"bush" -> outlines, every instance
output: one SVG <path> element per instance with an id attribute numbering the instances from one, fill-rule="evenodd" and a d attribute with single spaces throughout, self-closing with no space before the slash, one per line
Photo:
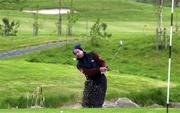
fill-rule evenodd
<path id="1" fill-rule="evenodd" d="M 72 94 L 66 94 L 59 93 L 55 94 L 49 94 L 34 96 L 36 97 L 30 96 L 27 100 L 27 97 L 26 96 L 22 96 L 16 99 L 17 98 L 7 98 L 5 102 L 2 104 L 4 104 L 10 108 L 18 106 L 18 108 L 23 108 L 35 106 L 37 105 L 38 106 L 50 108 L 54 108 L 59 107 L 65 104 L 72 102 L 77 101 L 76 98 L 77 100 L 77 96 L 74 92 L 74 94 L 70 93 Z M 44 98 L 41 98 L 42 97 Z"/>
<path id="2" fill-rule="evenodd" d="M 156 89 L 146 90 L 142 92 L 130 93 L 132 94 L 128 95 L 128 99 L 129 98 L 133 101 L 139 105 L 144 106 L 148 106 L 156 103 L 157 104 L 165 106 L 166 104 L 166 90 L 164 89 L 158 88 L 160 89 Z"/>
<path id="3" fill-rule="evenodd" d="M 97 39 L 104 38 L 109 38 L 113 35 L 112 34 L 108 34 L 106 31 L 107 27 L 108 27 L 106 23 L 101 23 L 99 18 L 98 20 L 97 18 L 97 20 L 93 26 L 91 28 L 90 32 L 91 44 L 94 46 L 98 45 L 97 40 Z"/>
<path id="4" fill-rule="evenodd" d="M 10 22 L 8 18 L 3 18 L 2 20 L 3 24 L 0 24 L 0 34 L 4 36 L 16 36 L 16 35 L 18 31 L 18 27 L 19 29 L 20 23 L 18 21 L 14 21 Z"/>

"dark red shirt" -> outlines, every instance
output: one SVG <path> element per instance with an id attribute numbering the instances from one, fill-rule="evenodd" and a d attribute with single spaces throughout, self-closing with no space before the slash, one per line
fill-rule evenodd
<path id="1" fill-rule="evenodd" d="M 99 56 L 97 53 L 93 52 L 91 52 L 93 58 L 97 63 L 98 61 L 98 67 L 92 68 L 88 68 L 83 66 L 77 65 L 77 67 L 79 70 L 80 71 L 87 76 L 90 77 L 97 75 L 101 73 L 100 71 L 100 67 L 107 67 L 107 66 L 104 60 L 100 57 Z M 87 55 L 83 56 L 86 57 L 86 56 Z M 81 60 L 80 58 L 79 60 Z"/>

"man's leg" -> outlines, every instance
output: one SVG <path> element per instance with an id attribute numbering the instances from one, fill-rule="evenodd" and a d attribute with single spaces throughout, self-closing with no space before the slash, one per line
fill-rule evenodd
<path id="1" fill-rule="evenodd" d="M 95 83 L 93 87 L 93 95 L 91 100 L 93 101 L 90 103 L 93 103 L 93 107 L 102 107 L 104 102 L 107 88 L 107 81 L 105 75 L 101 75 L 101 78 L 99 80 L 95 81 Z"/>
<path id="2" fill-rule="evenodd" d="M 89 80 L 85 81 L 85 82 L 83 94 L 82 105 L 84 107 L 92 107 L 91 98 L 92 93 L 93 89 L 93 81 L 92 80 Z"/>

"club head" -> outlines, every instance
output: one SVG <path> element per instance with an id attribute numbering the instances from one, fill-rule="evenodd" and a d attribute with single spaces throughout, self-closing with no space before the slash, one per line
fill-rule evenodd
<path id="1" fill-rule="evenodd" d="M 119 43 L 120 43 L 120 46 L 123 46 L 123 43 L 121 39 Z"/>

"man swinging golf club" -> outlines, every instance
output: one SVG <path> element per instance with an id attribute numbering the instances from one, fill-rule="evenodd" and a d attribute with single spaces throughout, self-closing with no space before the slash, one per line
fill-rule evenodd
<path id="1" fill-rule="evenodd" d="M 76 45 L 75 47 L 74 45 L 73 51 L 74 55 L 75 55 L 78 62 L 77 61 L 77 66 L 78 70 L 84 74 L 86 78 L 83 94 L 82 106 L 85 107 L 93 108 L 97 108 L 102 107 L 105 98 L 107 86 L 107 81 L 105 75 L 105 73 L 107 69 L 107 65 L 106 65 L 104 60 L 99 57 L 99 55 L 93 52 L 86 53 L 81 47 L 80 45 Z"/>

